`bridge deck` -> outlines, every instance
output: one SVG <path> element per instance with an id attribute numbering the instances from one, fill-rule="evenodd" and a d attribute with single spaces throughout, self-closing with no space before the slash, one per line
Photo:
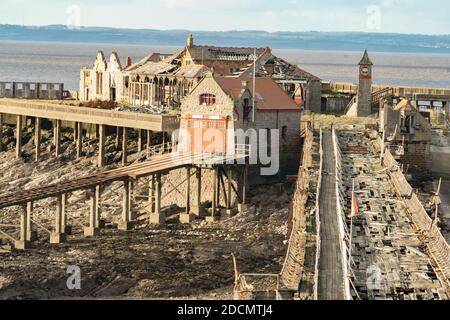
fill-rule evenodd
<path id="1" fill-rule="evenodd" d="M 319 272 L 318 295 L 319 300 L 344 300 L 344 279 L 341 249 L 340 245 L 338 215 L 336 205 L 336 189 L 335 164 L 333 144 L 331 132 L 325 131 L 323 135 L 323 145 L 324 153 L 322 177 L 322 185 L 320 195 L 320 217 L 321 229 L 320 233 L 321 243 L 321 250 L 319 264 Z"/>
<path id="2" fill-rule="evenodd" d="M 176 116 L 156 115 L 132 112 L 128 112 L 81 107 L 72 106 L 50 102 L 36 101 L 13 99 L 0 99 L 0 113 L 15 115 L 19 115 L 66 121 L 94 124 L 114 126 L 147 130 L 158 131 L 171 132 L 179 127 L 179 121 Z"/>
<path id="3" fill-rule="evenodd" d="M 154 157 L 149 161 L 105 172 L 94 175 L 60 183 L 23 191 L 12 194 L 0 196 L 0 209 L 17 205 L 22 205 L 28 202 L 36 201 L 79 190 L 84 190 L 92 188 L 98 185 L 128 179 L 135 179 L 148 176 L 152 174 L 165 172 L 191 165 L 206 165 L 208 166 L 238 161 L 247 158 L 243 155 L 205 157 L 204 155 L 194 155 L 173 153 Z"/>

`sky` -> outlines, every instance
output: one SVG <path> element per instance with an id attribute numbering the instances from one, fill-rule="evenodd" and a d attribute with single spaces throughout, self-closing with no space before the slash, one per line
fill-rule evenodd
<path id="1" fill-rule="evenodd" d="M 450 1 L 434 0 L 265 0 L 90 0 L 0 0 L 0 24 L 38 25 L 65 24 L 72 26 L 95 26 L 146 29 L 187 29 L 196 31 L 261 30 L 272 32 L 277 31 L 351 31 L 432 34 L 450 34 L 450 20 L 447 15 L 450 10 Z"/>

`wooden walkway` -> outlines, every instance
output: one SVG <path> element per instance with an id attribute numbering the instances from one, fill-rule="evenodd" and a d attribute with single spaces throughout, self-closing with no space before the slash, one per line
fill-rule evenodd
<path id="1" fill-rule="evenodd" d="M 343 281 L 344 277 L 342 266 L 342 257 L 340 245 L 338 215 L 336 205 L 336 188 L 335 161 L 332 135 L 330 131 L 324 131 L 323 136 L 323 144 L 324 154 L 322 176 L 322 184 L 320 194 L 320 215 L 321 229 L 320 233 L 321 243 L 321 248 L 319 264 L 319 272 L 318 295 L 318 300 L 344 300 L 344 285 Z"/>
<path id="2" fill-rule="evenodd" d="M 180 168 L 193 165 L 201 165 L 212 166 L 230 162 L 231 161 L 238 161 L 247 158 L 247 155 L 218 156 L 210 157 L 201 154 L 197 155 L 171 153 L 163 155 L 157 156 L 148 161 L 141 163 L 73 180 L 69 181 L 28 190 L 21 191 L 13 194 L 8 194 L 0 196 L 0 209 L 18 205 L 24 205 L 30 202 L 36 201 L 57 196 L 61 194 L 82 190 L 87 190 L 96 186 L 117 181 L 143 178 L 158 173 L 171 171 Z"/>

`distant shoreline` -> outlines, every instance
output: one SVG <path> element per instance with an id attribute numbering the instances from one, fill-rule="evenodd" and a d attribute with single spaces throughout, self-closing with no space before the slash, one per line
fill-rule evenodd
<path id="1" fill-rule="evenodd" d="M 86 46 L 98 45 L 99 47 L 104 46 L 134 47 L 139 48 L 154 48 L 154 47 L 178 50 L 184 49 L 182 45 L 179 46 L 163 44 L 137 44 L 121 42 L 78 42 L 55 40 L 56 41 L 46 40 L 5 40 L 0 38 L 0 43 L 19 43 L 52 44 L 60 44 L 78 46 Z M 278 50 L 288 52 L 316 52 L 321 53 L 334 52 L 354 54 L 362 52 L 359 50 L 340 50 L 331 48 L 329 49 L 300 48 L 283 48 L 271 47 L 272 50 L 276 51 Z M 375 50 L 369 51 L 373 54 L 380 54 L 404 56 L 404 55 L 425 56 L 450 56 L 450 48 L 448 52 L 419 52 L 410 51 L 412 52 L 388 51 L 377 51 Z"/>
<path id="2" fill-rule="evenodd" d="M 114 45 L 121 44 L 129 46 L 156 46 L 183 47 L 189 34 L 193 33 L 197 43 L 218 46 L 255 47 L 271 47 L 272 49 L 287 50 L 324 51 L 357 52 L 367 49 L 372 52 L 410 54 L 429 54 L 450 55 L 450 35 L 429 35 L 347 32 L 277 32 L 273 33 L 262 31 L 210 31 L 166 30 L 101 28 L 84 27 L 72 30 L 62 25 L 34 27 L 11 25 L 0 25 L 0 41 L 19 41 L 88 44 L 95 44 Z"/>

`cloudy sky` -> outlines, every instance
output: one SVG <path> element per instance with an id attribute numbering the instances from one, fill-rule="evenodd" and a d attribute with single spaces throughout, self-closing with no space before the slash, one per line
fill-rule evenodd
<path id="1" fill-rule="evenodd" d="M 134 28 L 209 30 L 255 30 L 278 31 L 357 31 L 438 34 L 450 34 L 450 20 L 447 15 L 450 10 L 450 2 L 441 0 L 270 0 L 96 0 L 0 0 L 0 24 L 44 25 L 53 24 L 80 24 L 84 26 L 104 26 Z"/>

